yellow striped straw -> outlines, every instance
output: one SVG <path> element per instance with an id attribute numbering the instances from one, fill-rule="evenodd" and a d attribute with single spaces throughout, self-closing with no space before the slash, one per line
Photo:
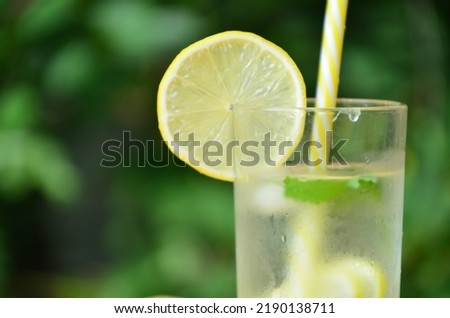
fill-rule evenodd
<path id="1" fill-rule="evenodd" d="M 318 77 L 316 92 L 316 102 L 315 106 L 319 108 L 328 108 L 335 107 L 338 91 L 339 76 L 344 34 L 348 0 L 328 0 L 327 3 L 322 38 Z M 323 113 L 316 113 L 314 120 L 312 139 L 321 143 L 322 148 L 311 147 L 311 155 L 313 160 L 322 159 L 322 168 L 326 164 L 328 153 L 326 142 L 326 132 L 332 130 L 333 116 L 331 112 L 324 111 Z"/>

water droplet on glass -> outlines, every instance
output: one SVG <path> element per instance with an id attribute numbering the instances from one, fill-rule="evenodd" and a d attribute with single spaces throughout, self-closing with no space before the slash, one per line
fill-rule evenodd
<path id="1" fill-rule="evenodd" d="M 286 241 L 286 236 L 284 235 L 282 235 L 281 238 L 282 243 L 285 243 Z"/>
<path id="2" fill-rule="evenodd" d="M 348 116 L 350 120 L 350 121 L 354 122 L 358 121 L 359 117 L 361 113 L 362 112 L 358 109 L 354 109 L 356 110 L 352 110 L 348 111 Z"/>
<path id="3" fill-rule="evenodd" d="M 332 121 L 335 122 L 339 116 L 340 114 L 340 112 L 337 112 L 333 118 Z"/>
<path id="4" fill-rule="evenodd" d="M 370 161 L 368 157 L 365 157 L 365 163 L 368 164 L 370 163 Z"/>

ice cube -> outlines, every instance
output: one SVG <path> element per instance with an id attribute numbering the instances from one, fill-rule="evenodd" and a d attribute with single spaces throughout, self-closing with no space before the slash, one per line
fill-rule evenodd
<path id="1" fill-rule="evenodd" d="M 259 213 L 263 214 L 272 215 L 284 211 L 288 208 L 290 203 L 288 199 L 284 197 L 284 190 L 282 186 L 272 183 L 265 183 L 260 186 L 255 190 L 253 198 L 253 206 Z"/>

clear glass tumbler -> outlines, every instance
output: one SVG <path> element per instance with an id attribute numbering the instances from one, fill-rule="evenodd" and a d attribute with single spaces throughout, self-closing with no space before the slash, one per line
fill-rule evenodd
<path id="1" fill-rule="evenodd" d="M 339 99 L 336 108 L 324 109 L 312 107 L 294 110 L 304 114 L 302 139 L 284 162 L 274 165 L 263 157 L 254 166 L 235 164 L 237 179 L 234 185 L 235 207 L 237 273 L 238 297 L 399 297 L 400 283 L 405 147 L 407 106 L 396 102 L 375 100 Z M 318 127 L 324 130 L 318 134 L 313 131 Z M 320 120 L 328 125 L 316 125 Z M 308 106 L 315 105 L 312 98 Z"/>

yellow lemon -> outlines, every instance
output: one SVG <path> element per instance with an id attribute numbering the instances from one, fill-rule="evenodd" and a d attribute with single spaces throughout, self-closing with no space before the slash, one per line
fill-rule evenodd
<path id="1" fill-rule="evenodd" d="M 160 131 L 169 148 L 182 160 L 202 173 L 215 178 L 230 181 L 235 180 L 234 163 L 238 157 L 250 164 L 264 163 L 279 164 L 292 152 L 302 136 L 304 124 L 306 101 L 305 85 L 302 76 L 295 63 L 284 50 L 272 43 L 252 33 L 237 31 L 228 31 L 207 37 L 187 47 L 178 54 L 165 73 L 159 87 L 157 101 L 157 111 Z M 273 147 L 261 147 L 265 138 L 270 138 Z"/>
<path id="2" fill-rule="evenodd" d="M 325 266 L 320 275 L 320 280 L 317 287 L 322 297 L 343 298 L 349 297 L 358 298 L 378 298 L 386 296 L 387 282 L 382 270 L 377 264 L 364 258 L 352 257 L 348 257 L 333 262 Z"/>

